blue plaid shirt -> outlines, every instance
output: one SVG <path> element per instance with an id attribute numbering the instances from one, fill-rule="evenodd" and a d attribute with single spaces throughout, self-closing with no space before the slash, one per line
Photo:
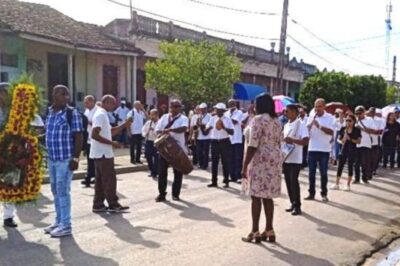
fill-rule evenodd
<path id="1" fill-rule="evenodd" d="M 46 122 L 46 145 L 49 159 L 55 161 L 59 161 L 71 159 L 74 155 L 74 133 L 83 131 L 83 128 L 81 114 L 74 108 L 72 115 L 72 122 L 70 126 L 67 120 L 67 107 L 55 113 L 50 106 Z"/>

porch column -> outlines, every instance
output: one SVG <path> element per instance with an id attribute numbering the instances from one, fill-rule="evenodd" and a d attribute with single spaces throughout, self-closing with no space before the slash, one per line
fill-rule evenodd
<path id="1" fill-rule="evenodd" d="M 72 101 L 76 102 L 75 101 L 75 90 L 73 82 L 74 80 L 74 75 L 73 70 L 74 72 L 73 63 L 73 54 L 69 53 L 71 54 L 68 54 L 68 86 L 70 90 L 70 92 L 72 96 Z"/>
<path id="2" fill-rule="evenodd" d="M 132 103 L 137 100 L 136 96 L 137 98 L 137 56 L 134 56 L 133 59 L 133 69 L 132 67 L 133 75 L 132 98 Z"/>
<path id="3" fill-rule="evenodd" d="M 131 56 L 127 56 L 126 59 L 126 85 L 124 95 L 129 102 L 131 98 L 132 82 L 132 58 Z"/>

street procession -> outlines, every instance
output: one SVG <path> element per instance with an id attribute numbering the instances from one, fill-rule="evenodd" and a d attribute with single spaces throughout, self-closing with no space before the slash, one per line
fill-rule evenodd
<path id="1" fill-rule="evenodd" d="M 330 36 L 322 30 L 318 34 L 304 25 L 317 29 L 304 6 L 284 0 L 268 4 L 253 0 L 254 8 L 227 1 L 211 1 L 172 0 L 181 3 L 173 8 L 158 0 L 159 8 L 140 1 L 89 0 L 70 6 L 61 1 L 33 0 L 0 0 L 0 212 L 3 226 L 0 230 L 0 265 L 365 265 L 399 265 L 400 259 L 400 83 L 396 81 L 396 45 L 391 48 L 390 32 L 398 23 L 390 21 L 396 13 L 390 0 L 386 6 L 386 35 L 374 36 L 374 26 L 366 32 L 331 35 L 344 40 L 318 36 Z M 364 59 L 351 45 L 363 49 L 386 36 L 386 67 L 372 51 Z M 250 28 L 254 17 L 275 21 L 278 40 Z M 215 14 L 231 14 L 234 24 L 225 31 L 214 19 Z M 343 20 L 349 19 L 338 3 L 328 3 L 334 13 L 343 11 Z M 78 9 L 92 10 L 94 14 L 87 17 L 79 15 Z M 239 34 L 241 27 L 237 21 L 248 26 L 248 33 Z M 205 21 L 190 23 L 189 13 Z M 364 3 L 372 11 L 383 4 Z M 312 1 L 318 8 L 327 8 L 317 1 Z M 207 26 L 205 16 L 210 16 L 211 26 Z M 274 14 L 263 10 L 282 10 Z"/>

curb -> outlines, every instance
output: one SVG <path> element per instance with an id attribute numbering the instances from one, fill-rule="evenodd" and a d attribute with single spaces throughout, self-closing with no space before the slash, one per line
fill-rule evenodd
<path id="1" fill-rule="evenodd" d="M 115 167 L 115 170 L 117 175 L 121 174 L 125 174 L 130 173 L 144 171 L 148 170 L 148 167 L 145 163 L 144 165 L 134 166 L 135 165 L 129 166 L 119 166 Z M 79 170 L 74 172 L 72 180 L 80 180 L 85 178 L 86 173 L 87 172 L 83 170 Z M 45 175 L 43 179 L 42 185 L 43 184 L 49 184 L 49 176 L 47 175 Z"/>

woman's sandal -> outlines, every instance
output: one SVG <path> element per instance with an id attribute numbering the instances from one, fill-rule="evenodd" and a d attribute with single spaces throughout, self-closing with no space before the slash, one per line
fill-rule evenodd
<path id="1" fill-rule="evenodd" d="M 266 242 L 275 243 L 276 241 L 276 236 L 274 230 L 269 230 L 271 231 L 264 231 L 261 235 L 261 240 Z"/>
<path id="2" fill-rule="evenodd" d="M 242 237 L 242 241 L 249 243 L 253 241 L 254 239 L 255 243 L 261 243 L 261 236 L 259 232 L 253 232 L 251 233 L 246 237 Z"/>

